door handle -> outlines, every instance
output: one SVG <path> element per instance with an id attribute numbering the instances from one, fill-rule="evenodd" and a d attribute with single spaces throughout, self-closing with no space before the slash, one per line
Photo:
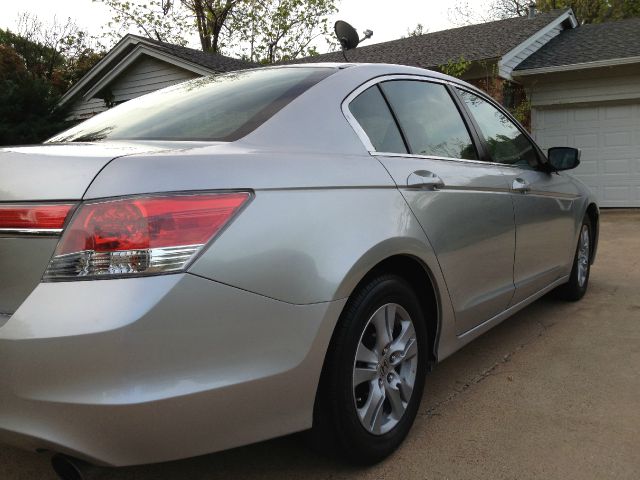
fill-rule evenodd
<path id="1" fill-rule="evenodd" d="M 513 181 L 512 186 L 512 190 L 516 192 L 525 193 L 529 192 L 530 191 L 530 187 L 527 181 L 521 178 L 515 178 Z"/>
<path id="2" fill-rule="evenodd" d="M 407 187 L 411 188 L 433 190 L 444 187 L 445 185 L 443 181 L 439 176 L 432 172 L 424 170 L 419 170 L 411 173 L 407 179 Z"/>

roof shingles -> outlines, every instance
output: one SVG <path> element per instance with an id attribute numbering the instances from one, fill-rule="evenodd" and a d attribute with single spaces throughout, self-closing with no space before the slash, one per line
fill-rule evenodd
<path id="1" fill-rule="evenodd" d="M 567 11 L 563 9 L 539 14 L 533 18 L 519 17 L 429 33 L 387 42 L 362 46 L 346 53 L 349 62 L 380 63 L 389 63 L 430 68 L 445 64 L 451 60 L 458 60 L 461 56 L 470 61 L 476 61 L 499 58 Z M 337 62 L 345 62 L 342 52 L 334 52 L 295 60 L 294 63 Z"/>
<path id="2" fill-rule="evenodd" d="M 552 40 L 517 66 L 515 70 L 523 70 L 570 65 L 640 56 L 640 17 L 624 20 L 597 24 L 583 25 L 563 33 Z"/>

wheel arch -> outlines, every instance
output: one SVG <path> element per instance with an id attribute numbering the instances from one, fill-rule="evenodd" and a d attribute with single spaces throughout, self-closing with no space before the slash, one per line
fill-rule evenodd
<path id="1" fill-rule="evenodd" d="M 442 321 L 442 300 L 438 288 L 438 284 L 434 273 L 424 261 L 415 255 L 408 253 L 397 253 L 380 260 L 359 276 L 348 295 L 350 297 L 373 278 L 381 275 L 390 274 L 398 275 L 407 281 L 415 291 L 424 313 L 427 331 L 429 356 L 426 369 L 430 370 L 437 362 L 438 357 L 437 352 Z M 322 367 L 314 404 L 313 422 L 316 422 L 322 386 L 326 378 L 327 356 L 330 346 L 334 341 L 334 337 L 338 325 L 343 319 L 342 313 L 348 304 L 346 301 L 329 341 Z"/>
<path id="2" fill-rule="evenodd" d="M 408 282 L 416 294 L 423 310 L 428 336 L 429 366 L 433 366 L 437 358 L 437 350 L 440 321 L 440 301 L 433 276 L 426 264 L 416 257 L 404 254 L 399 254 L 386 258 L 377 264 L 363 277 L 354 290 L 374 277 L 386 274 L 396 274 Z"/>
<path id="3" fill-rule="evenodd" d="M 591 223 L 592 231 L 592 239 L 593 247 L 590 253 L 590 263 L 593 264 L 595 260 L 599 236 L 599 210 L 597 205 L 592 201 L 588 206 L 586 210 L 585 215 L 589 217 Z"/>
<path id="4" fill-rule="evenodd" d="M 344 291 L 345 284 L 341 288 L 346 297 L 350 297 L 363 285 L 376 276 L 387 274 L 395 274 L 406 280 L 413 289 L 417 296 L 424 313 L 428 335 L 429 367 L 433 366 L 437 361 L 437 354 L 442 323 L 442 309 L 443 301 L 441 289 L 435 273 L 424 260 L 416 254 L 406 251 L 402 253 L 394 253 L 370 263 L 366 269 L 356 265 L 348 277 L 350 278 L 348 292 Z"/>

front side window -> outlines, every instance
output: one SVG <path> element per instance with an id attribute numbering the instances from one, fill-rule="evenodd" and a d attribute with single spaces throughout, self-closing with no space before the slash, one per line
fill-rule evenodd
<path id="1" fill-rule="evenodd" d="M 407 153 L 402 137 L 390 111 L 377 85 L 373 85 L 355 98 L 349 105 L 349 110 L 358 122 L 367 135 L 376 152 L 402 153 Z"/>
<path id="2" fill-rule="evenodd" d="M 493 162 L 511 165 L 533 166 L 537 164 L 538 158 L 535 148 L 529 140 L 516 126 L 512 121 L 491 104 L 478 96 L 464 90 L 458 90 L 462 98 L 476 121 L 487 144 Z"/>
<path id="3" fill-rule="evenodd" d="M 393 110 L 413 154 L 431 156 L 474 160 L 478 158 L 471 137 L 454 102 L 444 85 L 421 81 L 407 80 L 393 80 L 381 83 L 381 87 Z"/>
<path id="4" fill-rule="evenodd" d="M 250 133 L 298 96 L 323 79 L 335 72 L 336 68 L 320 67 L 286 68 L 282 67 L 242 71 L 200 78 L 183 83 L 128 101 L 90 119 L 52 138 L 48 142 L 89 142 L 105 140 L 165 140 L 188 141 L 234 141 Z"/>

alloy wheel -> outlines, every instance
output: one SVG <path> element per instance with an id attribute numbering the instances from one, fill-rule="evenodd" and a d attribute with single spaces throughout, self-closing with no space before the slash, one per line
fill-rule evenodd
<path id="1" fill-rule="evenodd" d="M 399 423 L 405 412 L 412 394 L 416 378 L 418 363 L 418 345 L 413 321 L 407 312 L 400 304 L 388 303 L 376 310 L 367 322 L 359 342 L 353 367 L 353 395 L 358 416 L 363 427 L 371 434 L 380 435 L 387 433 Z"/>
<path id="2" fill-rule="evenodd" d="M 579 286 L 582 287 L 585 285 L 587 278 L 589 266 L 590 242 L 589 229 L 587 225 L 583 225 L 581 230 L 579 244 L 577 263 L 577 278 Z"/>

